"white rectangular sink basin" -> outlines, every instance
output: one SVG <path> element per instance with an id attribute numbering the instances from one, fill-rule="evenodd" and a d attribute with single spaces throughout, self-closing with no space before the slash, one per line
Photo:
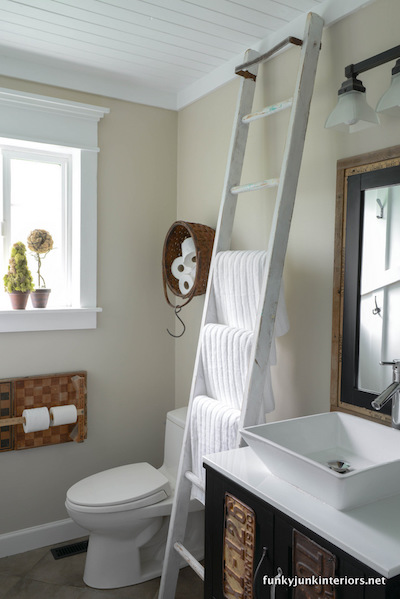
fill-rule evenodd
<path id="1" fill-rule="evenodd" d="M 288 482 L 339 510 L 349 509 L 400 493 L 400 431 L 344 413 L 332 412 L 248 427 L 240 431 L 244 439 L 274 475 Z M 340 473 L 328 467 L 328 462 L 345 462 L 344 473 Z"/>

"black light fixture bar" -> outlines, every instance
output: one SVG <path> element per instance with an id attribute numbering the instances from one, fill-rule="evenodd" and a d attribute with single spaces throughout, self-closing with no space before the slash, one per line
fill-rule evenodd
<path id="1" fill-rule="evenodd" d="M 396 59 L 400 58 L 400 45 L 399 45 L 388 50 L 355 64 L 351 64 L 345 67 L 345 75 L 347 79 L 356 78 L 359 74 Z"/>

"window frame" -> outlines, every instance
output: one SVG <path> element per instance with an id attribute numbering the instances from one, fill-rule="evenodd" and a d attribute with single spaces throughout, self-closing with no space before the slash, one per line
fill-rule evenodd
<path id="1" fill-rule="evenodd" d="M 73 189 L 72 212 L 73 249 L 71 253 L 74 264 L 73 269 L 76 274 L 77 295 L 71 299 L 71 307 L 52 309 L 0 310 L 0 332 L 12 332 L 77 329 L 91 329 L 97 327 L 97 313 L 102 310 L 97 305 L 97 157 L 99 150 L 97 146 L 98 126 L 100 119 L 110 112 L 109 108 L 84 104 L 0 88 L 0 137 L 22 146 L 27 142 L 42 144 L 45 151 L 45 144 L 59 146 L 68 153 L 67 147 L 79 151 L 80 160 L 76 167 L 71 185 Z M 79 198 L 79 210 L 77 209 L 76 198 Z"/>

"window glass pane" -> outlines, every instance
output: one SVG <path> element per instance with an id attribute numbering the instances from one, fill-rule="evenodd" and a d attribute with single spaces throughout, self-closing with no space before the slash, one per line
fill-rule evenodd
<path id="1" fill-rule="evenodd" d="M 65 236 L 64 200 L 63 183 L 63 169 L 61 164 L 36 160 L 28 160 L 13 157 L 10 161 L 11 195 L 10 200 L 10 239 L 11 245 L 20 240 L 27 246 L 27 238 L 33 229 L 46 229 L 51 235 L 54 242 L 53 250 L 48 253 L 42 260 L 41 272 L 47 287 L 52 289 L 49 301 L 49 306 L 66 305 L 66 301 Z M 37 271 L 37 262 L 33 254 L 27 249 L 28 263 L 33 276 L 35 287 L 39 286 Z"/>

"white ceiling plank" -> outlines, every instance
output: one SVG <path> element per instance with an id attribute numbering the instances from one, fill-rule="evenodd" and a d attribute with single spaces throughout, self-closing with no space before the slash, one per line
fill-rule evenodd
<path id="1" fill-rule="evenodd" d="M 54 13 L 87 23 L 93 23 L 118 30 L 135 33 L 142 31 L 155 36 L 160 32 L 165 33 L 176 39 L 176 43 L 182 39 L 186 42 L 193 40 L 206 47 L 227 49 L 231 52 L 239 52 L 243 45 L 236 39 L 229 40 L 210 33 L 191 28 L 186 29 L 174 23 L 168 23 L 155 19 L 151 19 L 147 16 L 136 14 L 134 21 L 126 19 L 126 14 L 119 9 L 114 10 L 109 6 L 99 5 L 103 11 L 99 13 L 89 10 L 89 6 L 97 6 L 93 0 L 85 0 L 84 6 L 80 0 L 68 0 L 68 4 L 63 4 L 55 0 L 3 0 L 5 5 L 14 4 L 32 7 L 40 13 Z"/>
<path id="2" fill-rule="evenodd" d="M 24 78 L 46 83 L 42 75 L 37 75 L 42 71 L 53 76 L 57 63 L 64 63 L 63 69 L 71 74 L 75 72 L 76 77 L 68 76 L 68 80 L 61 86 L 77 89 L 76 85 L 82 81 L 82 76 L 87 75 L 89 82 L 92 78 L 97 82 L 103 79 L 105 84 L 100 87 L 100 92 L 97 88 L 95 93 L 104 93 L 103 89 L 107 89 L 110 97 L 119 97 L 118 89 L 121 82 L 124 95 L 121 99 L 129 99 L 133 101 L 137 101 L 133 92 L 142 89 L 152 90 L 154 98 L 150 104 L 168 108 L 176 108 L 176 98 L 172 103 L 168 99 L 168 105 L 164 106 L 158 101 L 157 96 L 159 92 L 162 98 L 165 92 L 175 97 L 179 87 L 189 85 L 194 81 L 189 77 L 173 77 L 167 72 L 152 78 L 147 69 L 138 66 L 133 73 L 115 71 L 113 76 L 109 81 L 104 76 L 104 71 L 110 68 L 111 62 L 107 60 L 103 61 L 97 61 L 90 65 L 89 70 L 83 66 L 78 70 L 65 60 L 63 55 L 55 53 L 53 60 L 46 60 L 46 64 L 41 64 L 40 69 L 32 69 L 32 65 L 37 63 L 24 59 L 21 66 L 18 70 L 18 77 L 21 78 L 20 73 L 24 73 Z M 52 85 L 57 85 L 56 81 L 62 80 L 62 71 L 56 79 L 52 79 Z M 35 48 L 33 44 L 29 56 L 35 56 Z M 11 76 L 9 70 L 4 69 L 4 74 Z M 86 87 L 83 91 L 94 92 Z M 130 87 L 129 98 L 127 98 L 128 87 Z"/>
<path id="3" fill-rule="evenodd" d="M 142 48 L 149 48 L 157 52 L 171 55 L 171 57 L 182 56 L 182 49 L 186 58 L 215 65 L 219 65 L 221 61 L 230 58 L 230 52 L 217 48 L 207 51 L 207 46 L 193 43 L 193 41 L 187 42 L 185 48 L 174 36 L 166 35 L 161 36 L 157 39 L 149 33 L 145 35 L 138 35 L 143 29 L 137 27 L 135 32 L 127 32 L 100 25 L 80 21 L 53 13 L 38 11 L 30 7 L 15 4 L 11 9 L 1 9 L 2 18 L 8 21 L 16 20 L 17 24 L 26 24 L 32 27 L 41 26 L 53 30 L 55 26 L 67 31 L 77 31 L 92 37 L 93 42 L 95 36 L 99 45 L 110 40 L 116 40 Z"/>
<path id="4" fill-rule="evenodd" d="M 51 44 L 52 53 L 57 55 L 62 59 L 72 63 L 75 58 L 90 67 L 99 67 L 104 69 L 113 68 L 116 72 L 128 74 L 132 76 L 140 73 L 147 74 L 149 81 L 171 77 L 172 74 L 177 81 L 186 83 L 195 79 L 193 70 L 175 65 L 155 63 L 153 61 L 142 58 L 129 61 L 118 56 L 118 60 L 110 53 L 89 52 L 81 48 L 66 44 L 59 40 L 56 45 L 53 40 Z M 25 36 L 25 45 L 31 51 L 47 54 L 46 49 L 47 47 L 46 40 Z M 0 30 L 2 41 L 7 40 L 11 44 L 9 34 L 4 28 L 4 24 L 0 22 Z"/>
<path id="5" fill-rule="evenodd" d="M 325 1 L 323 0 L 279 0 L 280 3 L 285 5 L 291 8 L 297 8 L 303 12 L 307 12 L 312 11 L 317 12 L 318 6 Z M 350 4 L 353 0 L 348 0 Z"/>
<path id="6" fill-rule="evenodd" d="M 256 11 L 277 17 L 286 21 L 290 21 L 298 17 L 302 13 L 307 11 L 307 9 L 300 9 L 297 5 L 293 7 L 288 6 L 277 0 L 251 0 L 251 2 L 242 1 L 240 4 L 248 9 L 250 3 L 252 9 Z M 203 4 L 203 0 L 184 0 L 191 3 L 199 3 Z M 207 2 L 213 2 L 213 0 L 207 0 Z M 236 1 L 231 3 L 236 4 Z M 231 0 L 226 1 L 231 2 Z"/>
<path id="7" fill-rule="evenodd" d="M 252 0 L 248 3 L 244 2 L 234 2 L 230 0 L 218 0 L 217 4 L 214 0 L 182 0 L 190 4 L 197 4 L 211 8 L 222 10 L 228 12 L 237 18 L 247 18 L 251 22 L 256 18 L 258 23 L 262 19 L 269 16 L 282 21 L 288 22 L 299 16 L 304 11 L 284 5 L 277 1 L 273 0 Z M 281 22 L 279 26 L 283 26 Z"/>
<path id="8" fill-rule="evenodd" d="M 276 30 L 289 21 L 298 16 L 300 12 L 283 6 L 279 3 L 266 1 L 261 3 L 256 8 L 254 0 L 250 4 L 245 4 L 241 2 L 233 2 L 230 0 L 218 0 L 218 2 L 211 0 L 203 0 L 199 1 L 193 0 L 181 0 L 183 3 L 188 5 L 188 10 L 193 10 L 193 6 L 202 7 L 220 14 L 229 16 L 244 22 L 256 24 L 261 26 L 265 23 L 268 23 L 270 29 Z M 163 0 L 151 0 L 158 3 Z M 268 13 L 267 6 L 271 7 Z"/>
<path id="9" fill-rule="evenodd" d="M 151 21 L 157 21 L 163 25 L 173 25 L 193 31 L 198 31 L 229 40 L 245 43 L 249 37 L 256 38 L 263 37 L 265 31 L 262 27 L 242 25 L 238 20 L 221 17 L 213 18 L 207 9 L 193 7 L 190 15 L 168 8 L 171 4 L 178 3 L 183 0 L 168 0 L 168 4 L 163 6 L 141 0 L 113 0 L 111 4 L 105 0 L 85 0 L 85 9 L 91 7 L 95 3 L 102 14 L 109 14 L 111 10 L 119 18 L 134 22 L 138 16 L 145 17 Z M 79 0 L 68 0 L 76 5 L 80 4 Z"/>
<path id="10" fill-rule="evenodd" d="M 248 5 L 227 0 L 201 0 L 201 2 L 189 2 L 185 0 L 168 0 L 168 4 L 161 0 L 151 0 L 151 9 L 146 7 L 150 5 L 144 0 L 112 0 L 113 5 L 117 5 L 123 8 L 136 10 L 145 14 L 160 14 L 166 19 L 175 19 L 179 23 L 185 24 L 184 18 L 189 16 L 205 23 L 207 28 L 209 23 L 215 23 L 232 30 L 241 32 L 258 37 L 263 37 L 268 31 L 277 29 L 283 25 L 282 20 L 271 13 L 269 19 L 265 19 L 265 14 L 251 9 L 248 2 Z M 108 3 L 108 0 L 97 0 L 101 2 Z"/>
<path id="11" fill-rule="evenodd" d="M 68 5 L 59 0 L 26 0 L 31 5 L 51 11 L 57 6 L 57 11 L 65 13 L 73 11 L 75 18 L 93 19 L 97 15 L 109 18 L 115 23 L 140 24 L 151 29 L 156 28 L 165 31 L 174 31 L 178 34 L 195 35 L 201 34 L 210 37 L 215 40 L 217 38 L 243 44 L 251 37 L 257 39 L 256 35 L 245 34 L 241 31 L 232 30 L 219 24 L 182 14 L 178 16 L 175 12 L 144 2 L 138 7 L 139 0 L 113 0 L 113 4 L 100 0 L 85 0 L 84 4 L 81 0 L 68 0 Z M 136 6 L 140 10 L 135 10 Z"/>
<path id="12" fill-rule="evenodd" d="M 155 49 L 138 46 L 121 40 L 117 41 L 112 39 L 100 40 L 96 35 L 66 28 L 59 25 L 39 23 L 35 22 L 35 26 L 27 26 L 25 21 L 16 15 L 11 15 L 0 9 L 0 26 L 4 31 L 20 33 L 31 37 L 35 35 L 38 40 L 51 43 L 57 35 L 57 43 L 62 40 L 69 47 L 80 48 L 85 51 L 92 52 L 103 55 L 111 50 L 121 54 L 123 60 L 149 58 L 157 63 L 171 62 L 176 65 L 187 67 L 196 71 L 205 73 L 210 71 L 213 67 L 222 64 L 220 60 L 205 61 L 201 56 L 199 61 L 187 58 L 187 54 L 171 54 L 167 52 Z M 117 58 L 119 54 L 113 54 Z"/>
<path id="13" fill-rule="evenodd" d="M 2 71 L 4 75 L 24 80 L 33 80 L 47 85 L 50 81 L 53 86 L 85 92 L 105 97 L 101 100 L 102 105 L 106 104 L 104 98 L 113 98 L 176 111 L 176 89 L 170 92 L 143 84 L 137 85 L 128 78 L 119 77 L 115 75 L 105 78 L 103 72 L 94 69 L 86 70 L 78 70 L 59 60 L 47 59 L 47 64 L 29 60 L 17 50 L 11 56 L 6 53 L 2 53 Z"/>

